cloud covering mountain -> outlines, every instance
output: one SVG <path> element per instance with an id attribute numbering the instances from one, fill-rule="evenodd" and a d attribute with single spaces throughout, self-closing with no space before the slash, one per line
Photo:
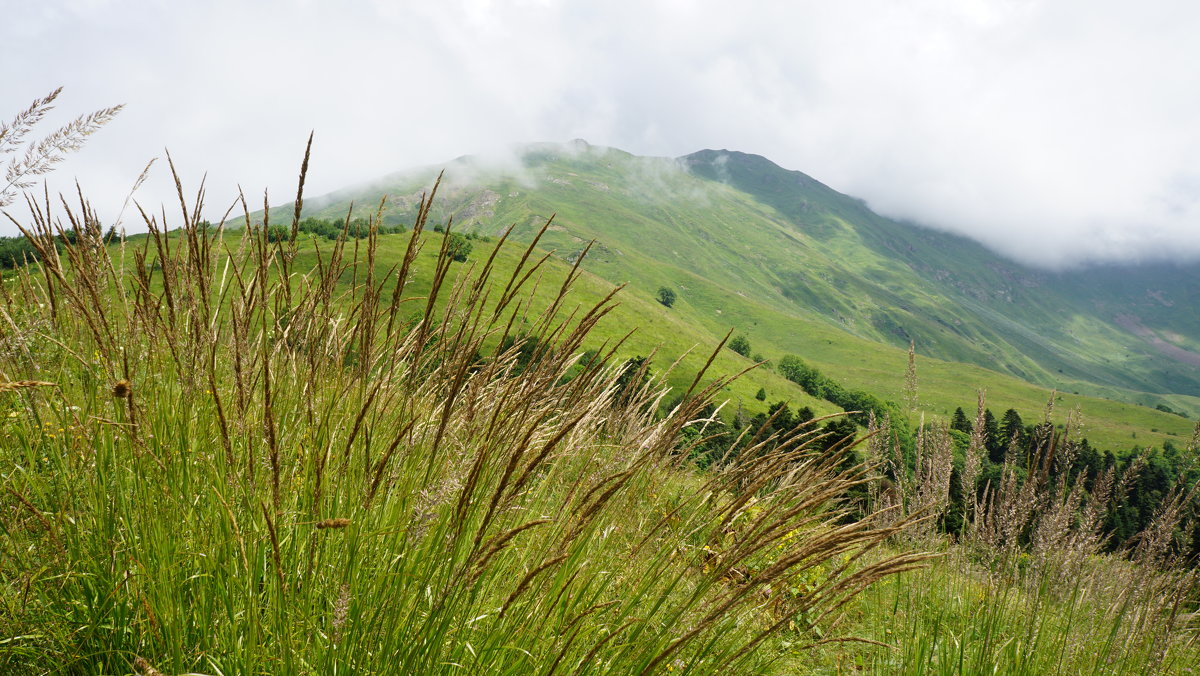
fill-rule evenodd
<path id="1" fill-rule="evenodd" d="M 310 190 L 326 191 L 402 168 L 500 148 L 517 141 L 580 138 L 645 154 L 678 156 L 709 146 L 760 153 L 868 201 L 879 212 L 970 236 L 1024 262 L 1053 267 L 1097 261 L 1200 257 L 1200 72 L 1200 6 L 1184 2 L 991 1 L 686 3 L 667 0 L 599 3 L 474 1 L 427 3 L 293 1 L 178 3 L 107 0 L 56 0 L 8 6 L 0 27 L 10 74 L 0 95 L 0 112 L 8 116 L 61 83 L 63 116 L 114 103 L 128 103 L 125 113 L 55 175 L 54 186 L 65 189 L 76 175 L 110 221 L 147 160 L 168 146 L 191 186 L 208 170 L 210 200 L 219 213 L 241 184 L 252 194 L 267 185 L 276 196 L 291 192 L 307 131 L 317 130 Z M 174 188 L 162 171 L 138 197 L 150 205 L 170 198 Z"/>

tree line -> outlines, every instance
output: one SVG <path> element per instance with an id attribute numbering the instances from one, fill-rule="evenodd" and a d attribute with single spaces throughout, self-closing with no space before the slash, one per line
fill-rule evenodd
<path id="1" fill-rule="evenodd" d="M 355 218 L 350 221 L 314 218 L 301 219 L 297 225 L 297 232 L 334 241 L 344 236 L 348 239 L 365 239 L 370 235 L 372 226 L 366 218 Z M 0 269 L 12 269 L 19 266 L 40 261 L 40 255 L 36 247 L 24 236 L 0 237 Z M 472 233 L 451 232 L 450 257 L 457 262 L 466 261 L 472 250 L 472 241 L 490 241 L 488 237 Z M 287 242 L 291 236 L 291 225 L 275 224 L 268 226 L 266 234 L 269 243 Z M 378 235 L 398 234 L 408 231 L 404 225 L 380 225 L 375 228 Z M 63 233 L 56 244 L 61 251 L 64 242 L 73 244 L 76 240 L 76 232 L 69 230 Z M 111 241 L 116 235 L 111 228 L 104 238 L 105 242 Z M 444 226 L 434 225 L 433 231 L 444 234 Z M 213 227 L 205 222 L 204 226 Z"/>
<path id="2" fill-rule="evenodd" d="M 1019 412 L 1010 407 L 998 419 L 989 408 L 984 410 L 982 430 L 986 454 L 977 489 L 981 494 L 987 485 L 998 483 L 1002 466 L 1008 462 L 1024 475 L 1036 470 L 1047 471 L 1051 481 L 1057 483 L 1061 477 L 1067 487 L 1079 486 L 1090 495 L 1103 472 L 1113 468 L 1119 476 L 1131 472 L 1128 491 L 1116 497 L 1104 518 L 1105 532 L 1109 537 L 1107 549 L 1114 550 L 1125 544 L 1148 526 L 1177 482 L 1184 487 L 1193 487 L 1200 478 L 1200 470 L 1193 456 L 1198 449 L 1182 450 L 1170 440 L 1165 440 L 1161 447 L 1133 447 L 1124 451 L 1096 448 L 1085 437 L 1076 441 L 1064 439 L 1060 442 L 1074 444 L 1070 466 L 1035 467 L 1040 443 L 1061 431 L 1049 420 L 1028 424 Z M 959 406 L 952 416 L 950 427 L 958 448 L 964 449 L 975 426 Z M 1200 521 L 1180 529 L 1176 536 L 1189 557 L 1200 555 Z"/>
<path id="3" fill-rule="evenodd" d="M 1006 462 L 1023 481 L 1032 470 L 1046 473 L 1050 484 L 1091 493 L 1100 477 L 1110 469 L 1129 478 L 1127 491 L 1114 499 L 1104 519 L 1107 550 L 1114 551 L 1126 545 L 1149 525 L 1174 490 L 1186 490 L 1200 481 L 1200 464 L 1195 460 L 1196 448 L 1182 449 L 1168 439 L 1159 447 L 1134 447 L 1123 451 L 1095 448 L 1087 438 L 1066 439 L 1063 430 L 1048 419 L 1030 423 L 1016 409 L 1008 408 L 998 417 L 987 407 L 982 416 L 983 459 L 975 488 L 978 498 L 999 485 Z M 782 358 L 775 370 L 811 395 L 839 406 L 850 415 L 829 421 L 820 428 L 830 446 L 842 437 L 855 434 L 855 423 L 866 428 L 871 420 L 887 419 L 891 437 L 887 442 L 897 450 L 902 466 L 885 468 L 885 474 L 899 472 L 915 473 L 916 434 L 902 407 L 869 393 L 844 386 L 793 354 Z M 705 465 L 733 439 L 747 438 L 761 430 L 782 439 L 802 428 L 812 432 L 813 412 L 806 406 L 793 413 L 786 402 L 772 403 L 767 412 L 748 419 L 736 413 L 733 420 L 719 422 L 711 443 L 702 444 L 696 455 L 698 464 Z M 961 471 L 975 425 L 959 406 L 950 418 L 949 433 L 954 443 L 950 505 L 939 526 L 950 535 L 961 532 L 966 520 L 966 498 L 961 487 Z M 1180 527 L 1175 537 L 1180 553 L 1189 557 L 1200 557 L 1200 521 L 1194 520 Z M 1070 465 L 1051 463 L 1044 466 L 1044 443 L 1072 444 Z M 848 453 L 846 462 L 861 462 L 861 453 Z M 737 353 L 749 353 L 749 346 L 739 343 Z"/>

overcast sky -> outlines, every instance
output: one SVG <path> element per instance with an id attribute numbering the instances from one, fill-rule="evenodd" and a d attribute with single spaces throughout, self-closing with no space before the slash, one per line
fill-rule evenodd
<path id="1" fill-rule="evenodd" d="M 867 201 L 876 211 L 975 237 L 999 251 L 1034 264 L 1054 266 L 1097 260 L 1200 259 L 1200 3 L 1090 0 L 886 0 L 799 2 L 565 1 L 233 0 L 196 1 L 11 0 L 0 6 L 0 38 L 5 74 L 0 93 L 0 117 L 7 118 L 56 86 L 66 87 L 51 125 L 103 106 L 124 102 L 126 110 L 53 175 L 52 189 L 77 177 L 107 222 L 113 220 L 145 162 L 169 149 L 190 191 L 207 171 L 210 207 L 228 204 L 240 183 L 259 203 L 264 187 L 281 203 L 292 192 L 307 133 L 316 132 L 307 194 L 315 195 L 401 169 L 499 149 L 518 142 L 580 138 L 646 155 L 678 156 L 709 147 L 755 152 Z M 137 194 L 143 204 L 158 204 L 172 195 L 162 171 Z"/>

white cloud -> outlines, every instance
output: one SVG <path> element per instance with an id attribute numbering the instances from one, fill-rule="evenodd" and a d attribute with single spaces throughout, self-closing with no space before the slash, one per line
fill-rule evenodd
<path id="1" fill-rule="evenodd" d="M 54 177 L 56 188 L 76 175 L 110 219 L 145 162 L 169 146 L 191 190 L 207 169 L 211 204 L 224 208 L 239 182 L 259 202 L 264 185 L 282 202 L 291 192 L 307 132 L 317 130 L 309 193 L 325 192 L 403 168 L 447 161 L 464 153 L 498 153 L 512 142 L 580 138 L 641 154 L 679 155 L 712 146 L 758 153 L 864 199 L 884 213 L 974 236 L 1005 253 L 1045 266 L 1092 260 L 1200 257 L 1200 52 L 1200 6 L 1185 2 L 1037 1 L 1030 0 L 694 3 L 668 0 L 600 3 L 466 1 L 426 3 L 215 0 L 207 3 L 51 0 L 8 7 L 0 31 L 11 74 L 0 96 L 0 114 L 11 114 L 55 86 L 66 85 L 61 107 L 70 113 L 123 101 L 127 110 Z M 145 187 L 144 203 L 171 198 L 171 183 L 162 175 Z"/>

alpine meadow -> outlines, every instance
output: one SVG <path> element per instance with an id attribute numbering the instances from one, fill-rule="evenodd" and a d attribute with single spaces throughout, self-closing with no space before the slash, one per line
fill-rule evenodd
<path id="1" fill-rule="evenodd" d="M 1200 495 L 1200 267 L 1193 263 L 1110 264 L 1049 272 L 1009 260 L 970 239 L 877 215 L 866 203 L 755 154 L 707 149 L 676 158 L 641 156 L 580 141 L 518 145 L 503 157 L 463 157 L 315 197 L 304 195 L 314 137 L 303 154 L 295 197 L 282 203 L 243 197 L 216 218 L 201 185 L 187 185 L 168 157 L 178 203 L 136 207 L 137 225 L 102 220 L 82 190 L 57 197 L 32 182 L 121 111 L 107 108 L 30 143 L 57 90 L 0 127 L 0 153 L 13 155 L 0 203 L 18 235 L 0 242 L 0 672 L 16 674 L 983 674 L 1189 674 L 1200 662 Z"/>

